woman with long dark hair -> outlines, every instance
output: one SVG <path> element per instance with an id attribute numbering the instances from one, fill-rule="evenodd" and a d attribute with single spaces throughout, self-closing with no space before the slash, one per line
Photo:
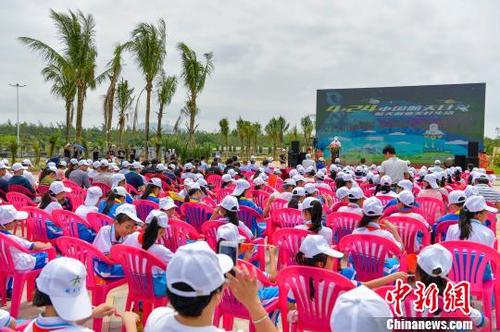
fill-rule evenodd
<path id="1" fill-rule="evenodd" d="M 320 202 L 317 198 L 312 197 L 308 197 L 300 204 L 299 208 L 301 212 L 304 219 L 304 224 L 295 226 L 295 228 L 300 229 L 304 229 L 316 234 L 320 235 L 324 237 L 328 244 L 332 245 L 332 240 L 333 232 L 331 228 L 322 225 L 322 206 Z"/>
<path id="2" fill-rule="evenodd" d="M 144 192 L 141 197 L 141 199 L 148 200 L 153 201 L 151 202 L 159 203 L 159 198 L 157 197 L 161 194 L 162 190 L 162 183 L 161 179 L 157 178 L 152 178 L 148 183 Z"/>
<path id="3" fill-rule="evenodd" d="M 99 213 L 107 215 L 114 218 L 116 214 L 116 209 L 125 202 L 128 193 L 124 187 L 118 186 L 110 191 L 107 196 L 106 200 L 103 200 L 99 203 L 98 208 Z"/>

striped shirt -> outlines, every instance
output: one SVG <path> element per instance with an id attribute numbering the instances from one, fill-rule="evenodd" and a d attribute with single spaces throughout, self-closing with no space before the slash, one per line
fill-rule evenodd
<path id="1" fill-rule="evenodd" d="M 500 192 L 494 189 L 486 184 L 477 184 L 473 186 L 477 189 L 479 195 L 484 197 L 484 199 L 488 202 L 495 203 L 499 201 L 500 201 Z"/>

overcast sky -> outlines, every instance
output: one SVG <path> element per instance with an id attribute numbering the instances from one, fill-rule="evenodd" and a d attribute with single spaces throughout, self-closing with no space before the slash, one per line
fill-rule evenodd
<path id="1" fill-rule="evenodd" d="M 167 56 L 165 69 L 168 75 L 180 74 L 180 57 L 175 45 L 182 40 L 199 53 L 213 51 L 215 56 L 215 70 L 200 98 L 200 129 L 217 130 L 219 118 L 229 117 L 232 127 L 238 117 L 264 123 L 274 116 L 282 115 L 295 124 L 306 114 L 315 114 L 316 89 L 478 82 L 487 82 L 485 134 L 492 136 L 500 123 L 500 68 L 500 0 L 461 1 L 457 0 L 327 1 L 312 0 L 308 1 L 275 0 L 271 1 L 201 0 L 168 1 L 164 0 L 75 0 L 71 1 L 3 0 L 0 10 L 0 108 L 0 121 L 15 120 L 15 91 L 7 83 L 18 82 L 29 85 L 21 90 L 21 121 L 46 123 L 64 120 L 64 103 L 50 95 L 50 84 L 44 82 L 40 75 L 43 62 L 15 39 L 19 36 L 28 36 L 40 39 L 59 49 L 54 27 L 49 18 L 49 10 L 79 9 L 94 16 L 97 23 L 98 71 L 102 71 L 112 54 L 114 44 L 128 40 L 132 28 L 139 22 L 156 22 L 161 16 L 167 23 Z M 105 83 L 95 91 L 89 92 L 85 107 L 84 126 L 93 126 L 102 124 L 102 97 L 107 87 Z M 145 85 L 132 57 L 126 55 L 123 75 L 138 91 Z M 180 87 L 166 113 L 166 122 L 173 124 L 185 100 L 186 90 Z M 140 122 L 144 122 L 144 111 L 140 116 Z"/>

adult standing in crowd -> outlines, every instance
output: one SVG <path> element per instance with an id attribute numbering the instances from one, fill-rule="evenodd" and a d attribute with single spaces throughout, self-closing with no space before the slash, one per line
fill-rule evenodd
<path id="1" fill-rule="evenodd" d="M 388 175 L 392 180 L 393 185 L 404 179 L 409 179 L 409 173 L 408 164 L 406 161 L 399 159 L 396 155 L 396 151 L 394 147 L 390 145 L 388 145 L 383 148 L 383 153 L 386 159 L 381 165 L 381 169 L 380 176 Z"/>

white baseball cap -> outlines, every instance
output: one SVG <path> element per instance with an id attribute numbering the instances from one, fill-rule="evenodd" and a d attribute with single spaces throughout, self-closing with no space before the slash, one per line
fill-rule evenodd
<path id="1" fill-rule="evenodd" d="M 67 165 L 66 161 L 62 160 L 61 160 L 58 165 L 58 166 L 67 167 Z"/>
<path id="2" fill-rule="evenodd" d="M 373 196 L 368 198 L 363 202 L 363 211 L 364 215 L 371 216 L 379 216 L 383 214 L 383 211 L 384 207 L 382 203 L 377 197 Z"/>
<path id="3" fill-rule="evenodd" d="M 350 195 L 350 190 L 345 186 L 342 187 L 338 188 L 336 191 L 336 195 L 337 199 L 341 200 Z"/>
<path id="4" fill-rule="evenodd" d="M 413 183 L 409 180 L 400 180 L 397 184 L 397 186 L 404 189 L 405 190 L 412 191 L 413 189 Z"/>
<path id="5" fill-rule="evenodd" d="M 294 196 L 298 196 L 302 197 L 305 196 L 305 189 L 302 187 L 295 187 L 292 192 L 293 197 Z"/>
<path id="6" fill-rule="evenodd" d="M 293 178 L 294 176 L 299 174 L 297 170 L 295 169 L 293 169 L 288 172 L 290 173 L 288 173 L 290 178 Z"/>
<path id="7" fill-rule="evenodd" d="M 304 186 L 304 188 L 307 194 L 313 194 L 317 192 L 317 189 L 315 184 L 313 183 L 306 183 Z"/>
<path id="8" fill-rule="evenodd" d="M 484 211 L 486 211 L 497 214 L 498 210 L 497 209 L 492 207 L 488 206 L 483 196 L 475 195 L 477 196 L 472 196 L 466 199 L 464 206 L 464 208 L 473 213 Z"/>
<path id="9" fill-rule="evenodd" d="M 412 192 L 408 190 L 402 190 L 398 195 L 398 200 L 406 206 L 409 207 L 413 207 L 415 204 L 415 198 Z"/>
<path id="10" fill-rule="evenodd" d="M 308 209 L 313 207 L 313 202 L 319 202 L 319 200 L 317 198 L 313 197 L 306 197 L 303 202 L 299 204 L 299 210 L 303 210 Z"/>
<path id="11" fill-rule="evenodd" d="M 490 179 L 487 174 L 483 173 L 476 172 L 472 172 L 474 173 L 473 176 L 472 181 L 475 182 L 476 180 L 485 179 L 489 181 Z"/>
<path id="12" fill-rule="evenodd" d="M 0 205 L 0 225 L 5 225 L 10 223 L 16 220 L 24 220 L 28 218 L 28 213 L 24 211 L 19 211 L 12 205 Z"/>
<path id="13" fill-rule="evenodd" d="M 342 176 L 342 180 L 346 182 L 351 182 L 353 181 L 353 177 L 352 174 L 346 173 L 345 172 Z"/>
<path id="14" fill-rule="evenodd" d="M 108 160 L 104 159 L 101 159 L 100 164 L 101 167 L 108 167 L 109 165 L 109 164 Z"/>
<path id="15" fill-rule="evenodd" d="M 149 182 L 148 183 L 161 189 L 162 189 L 162 183 L 161 179 L 157 178 L 151 178 Z"/>
<path id="16" fill-rule="evenodd" d="M 84 204 L 87 206 L 96 206 L 99 200 L 103 195 L 102 189 L 96 186 L 92 186 L 87 189 L 87 192 Z"/>
<path id="17" fill-rule="evenodd" d="M 131 165 L 130 164 L 127 160 L 125 160 L 121 163 L 121 167 L 123 168 L 127 168 Z"/>
<path id="18" fill-rule="evenodd" d="M 293 179 L 296 183 L 300 181 L 304 181 L 305 179 L 302 175 L 298 174 L 296 175 L 295 176 L 294 174 Z"/>
<path id="19" fill-rule="evenodd" d="M 202 177 L 203 178 L 199 178 L 196 182 L 202 187 L 208 187 L 208 182 Z"/>
<path id="20" fill-rule="evenodd" d="M 227 174 L 228 174 L 232 177 L 234 178 L 237 174 L 237 173 L 234 169 L 230 168 L 227 172 Z"/>
<path id="21" fill-rule="evenodd" d="M 36 280 L 37 289 L 49 297 L 55 310 L 60 318 L 66 321 L 73 322 L 81 320 L 90 317 L 92 313 L 92 308 L 89 296 L 86 287 L 86 280 L 87 272 L 84 265 L 79 261 L 75 259 L 67 257 L 59 257 L 47 263 Z"/>
<path id="22" fill-rule="evenodd" d="M 344 254 L 330 247 L 327 242 L 325 238 L 321 235 L 316 235 L 310 234 L 305 237 L 300 246 L 299 251 L 303 253 L 305 258 L 312 258 L 319 254 L 324 254 L 331 257 L 336 258 L 343 258 Z"/>
<path id="23" fill-rule="evenodd" d="M 71 160 L 70 158 L 70 163 L 74 165 L 77 165 L 78 164 L 78 160 L 76 158 L 72 158 Z"/>
<path id="24" fill-rule="evenodd" d="M 386 175 L 382 176 L 380 180 L 380 184 L 383 186 L 392 185 L 392 179 L 389 175 Z"/>
<path id="25" fill-rule="evenodd" d="M 218 227 L 216 233 L 216 237 L 217 241 L 223 240 L 233 242 L 242 242 L 246 239 L 245 238 L 239 234 L 239 231 L 237 226 L 231 223 L 227 223 Z"/>
<path id="26" fill-rule="evenodd" d="M 267 184 L 266 183 L 263 178 L 259 176 L 254 179 L 253 180 L 253 184 L 256 186 L 263 185 Z"/>
<path id="27" fill-rule="evenodd" d="M 339 331 L 362 332 L 368 331 L 373 332 L 387 332 L 386 319 L 376 319 L 379 318 L 393 318 L 391 309 L 384 299 L 366 286 L 362 285 L 340 295 L 337 299 L 332 312 L 330 320 L 330 326 L 332 331 Z"/>
<path id="28" fill-rule="evenodd" d="M 185 164 L 184 167 L 185 170 L 190 170 L 194 169 L 194 165 L 191 163 L 189 162 Z"/>
<path id="29" fill-rule="evenodd" d="M 12 169 L 15 173 L 16 172 L 20 170 L 25 170 L 28 168 L 24 166 L 21 163 L 17 162 L 12 165 Z"/>
<path id="30" fill-rule="evenodd" d="M 361 188 L 359 187 L 351 187 L 353 188 L 349 189 L 349 199 L 355 199 L 360 200 L 358 199 L 366 198 Z"/>
<path id="31" fill-rule="evenodd" d="M 448 196 L 448 203 L 449 205 L 454 204 L 460 204 L 464 203 L 466 199 L 466 195 L 464 191 L 456 190 L 452 191 L 451 191 Z"/>
<path id="32" fill-rule="evenodd" d="M 32 166 L 32 164 L 30 160 L 28 159 L 24 159 L 22 162 L 23 165 L 26 166 Z"/>
<path id="33" fill-rule="evenodd" d="M 156 167 L 156 169 L 160 171 L 164 171 L 166 168 L 166 166 L 165 165 L 160 163 L 161 164 L 157 164 Z"/>
<path id="34" fill-rule="evenodd" d="M 134 161 L 131 166 L 132 166 L 133 169 L 141 169 L 142 167 L 141 163 L 137 161 Z"/>
<path id="35" fill-rule="evenodd" d="M 50 166 L 46 168 L 52 172 L 56 173 L 57 171 L 57 167 L 53 166 Z"/>
<path id="36" fill-rule="evenodd" d="M 120 214 L 124 214 L 128 216 L 128 217 L 136 222 L 136 223 L 141 224 L 143 223 L 141 219 L 137 216 L 136 207 L 132 204 L 124 203 L 117 207 L 115 215 L 117 216 Z"/>
<path id="37" fill-rule="evenodd" d="M 233 180 L 231 175 L 229 174 L 223 174 L 221 178 L 222 182 L 226 183 L 228 182 L 232 182 Z"/>
<path id="38" fill-rule="evenodd" d="M 89 166 L 89 165 L 85 159 L 83 159 L 78 162 L 78 166 Z"/>
<path id="39" fill-rule="evenodd" d="M 438 277 L 446 277 L 450 271 L 452 267 L 453 259 L 451 252 L 440 244 L 434 244 L 425 247 L 420 252 L 417 257 L 417 263 L 424 272 L 431 276 Z"/>
<path id="40" fill-rule="evenodd" d="M 283 185 L 283 186 L 287 185 L 285 186 L 296 186 L 296 183 L 294 179 L 290 178 L 286 179 L 285 178 Z"/>
<path id="41" fill-rule="evenodd" d="M 94 161 L 92 164 L 92 167 L 95 169 L 99 168 L 101 165 L 102 164 L 98 161 Z"/>
<path id="42" fill-rule="evenodd" d="M 234 212 L 239 211 L 239 203 L 237 198 L 233 196 L 229 195 L 225 197 L 224 197 L 220 204 L 217 206 L 220 206 L 229 211 L 233 211 Z"/>
<path id="43" fill-rule="evenodd" d="M 0 162 L 0 169 L 10 169 L 10 167 L 6 164 L 4 162 Z"/>
<path id="44" fill-rule="evenodd" d="M 439 160 L 435 160 L 434 165 L 441 165 L 441 161 Z"/>
<path id="45" fill-rule="evenodd" d="M 125 175 L 121 173 L 115 173 L 111 175 L 112 183 L 112 188 L 113 188 L 117 187 L 120 182 L 127 179 L 126 178 Z"/>
<path id="46" fill-rule="evenodd" d="M 314 172 L 314 168 L 313 166 L 309 166 L 305 169 L 305 173 L 309 173 Z"/>
<path id="47" fill-rule="evenodd" d="M 468 185 L 465 190 L 464 192 L 467 199 L 469 197 L 478 195 L 479 193 L 476 187 L 472 186 L 473 185 Z"/>
<path id="48" fill-rule="evenodd" d="M 169 197 L 162 197 L 164 198 L 160 198 L 159 204 L 159 208 L 162 210 L 168 210 L 172 208 L 176 208 L 176 206 L 173 199 Z"/>
<path id="49" fill-rule="evenodd" d="M 56 195 L 63 192 L 70 192 L 72 191 L 71 188 L 67 187 L 65 187 L 63 182 L 61 181 L 55 181 L 51 183 L 49 187 L 49 191 Z"/>
<path id="50" fill-rule="evenodd" d="M 237 196 L 238 196 L 242 195 L 244 191 L 250 188 L 250 186 L 249 182 L 243 179 L 240 179 L 235 182 L 236 184 L 236 186 L 232 194 L 232 195 Z"/>
<path id="51" fill-rule="evenodd" d="M 202 188 L 201 187 L 199 183 L 198 182 L 194 182 L 195 181 L 191 182 L 188 186 L 190 191 L 191 190 L 196 189 L 198 190 Z"/>
<path id="52" fill-rule="evenodd" d="M 114 194 L 122 197 L 126 197 L 128 194 L 127 190 L 124 187 L 120 186 L 116 186 L 116 187 L 112 189 L 112 190 Z"/>
<path id="53" fill-rule="evenodd" d="M 167 284 L 168 290 L 172 293 L 182 297 L 194 297 L 207 296 L 220 287 L 225 283 L 225 273 L 229 272 L 233 267 L 232 259 L 228 255 L 222 254 L 216 254 L 205 241 L 196 241 L 179 247 L 169 262 L 166 273 Z M 177 289 L 172 285 L 176 283 L 185 283 L 191 287 L 194 291 L 184 291 Z"/>
<path id="54" fill-rule="evenodd" d="M 437 179 L 435 175 L 433 174 L 427 174 L 426 176 L 425 174 L 423 181 L 427 182 L 433 189 L 438 189 L 439 187 L 437 183 Z"/>
<path id="55" fill-rule="evenodd" d="M 167 215 L 165 212 L 158 210 L 151 210 L 147 217 L 146 216 L 145 222 L 146 224 L 150 224 L 155 217 L 157 221 L 157 222 L 160 227 L 165 228 L 168 226 L 168 222 L 169 220 Z"/>

